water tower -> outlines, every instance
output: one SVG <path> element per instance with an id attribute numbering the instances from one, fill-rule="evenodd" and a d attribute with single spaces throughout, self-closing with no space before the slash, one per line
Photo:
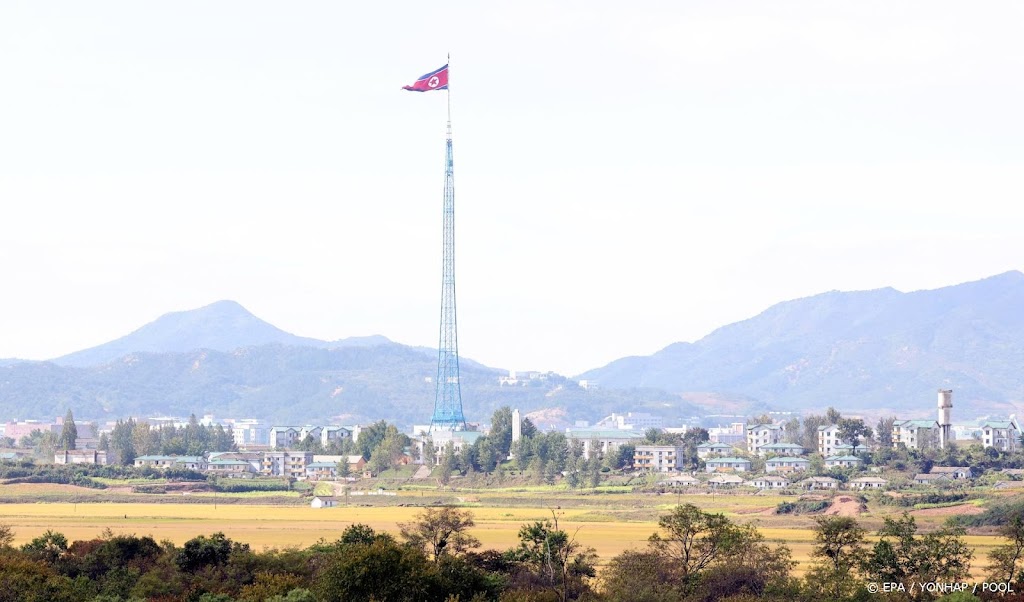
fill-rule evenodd
<path id="1" fill-rule="evenodd" d="M 953 391 L 949 390 L 939 389 L 937 402 L 938 408 L 939 442 L 940 449 L 945 449 L 947 443 L 951 441 L 951 424 L 952 396 Z"/>

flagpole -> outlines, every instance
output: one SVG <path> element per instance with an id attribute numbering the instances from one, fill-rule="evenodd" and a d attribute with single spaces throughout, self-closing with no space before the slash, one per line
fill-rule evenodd
<path id="1" fill-rule="evenodd" d="M 447 136 L 448 140 L 451 140 L 451 113 L 450 90 L 450 53 L 448 53 L 448 82 L 446 91 L 447 93 L 447 108 L 448 112 L 447 127 Z"/>

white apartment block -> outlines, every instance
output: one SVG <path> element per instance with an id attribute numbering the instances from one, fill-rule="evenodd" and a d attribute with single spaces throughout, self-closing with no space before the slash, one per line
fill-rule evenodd
<path id="1" fill-rule="evenodd" d="M 641 412 L 629 412 L 623 415 L 614 413 L 597 422 L 593 427 L 597 429 L 610 429 L 627 430 L 644 431 L 649 428 L 663 428 L 663 419 L 659 416 Z"/>
<path id="2" fill-rule="evenodd" d="M 835 447 L 843 443 L 839 437 L 839 428 L 836 424 L 818 427 L 818 454 L 824 457 L 835 455 Z"/>
<path id="3" fill-rule="evenodd" d="M 902 444 L 908 449 L 923 449 L 934 448 L 938 446 L 938 440 L 939 426 L 937 420 L 912 420 L 896 421 L 893 426 L 892 440 L 894 449 Z"/>
<path id="4" fill-rule="evenodd" d="M 1021 434 L 1020 430 L 1013 420 L 1009 421 L 991 421 L 987 422 L 982 425 L 982 443 L 984 447 L 991 447 L 1001 451 L 1014 452 L 1020 447 L 1020 438 Z"/>
<path id="5" fill-rule="evenodd" d="M 635 449 L 633 463 L 635 469 L 651 472 L 678 472 L 684 469 L 683 460 L 684 462 L 685 447 L 681 446 L 657 445 L 637 445 Z"/>
<path id="6" fill-rule="evenodd" d="M 270 428 L 267 423 L 254 419 L 235 420 L 231 426 L 235 444 L 240 447 L 252 445 L 269 445 L 270 441 Z"/>
<path id="7" fill-rule="evenodd" d="M 783 429 L 779 424 L 760 424 L 758 425 L 751 425 L 746 428 L 746 440 L 748 453 L 757 454 L 761 446 L 766 445 L 780 443 Z"/>
<path id="8" fill-rule="evenodd" d="M 597 453 L 600 457 L 623 444 L 633 443 L 644 439 L 644 434 L 636 431 L 612 429 L 567 429 L 565 435 L 570 444 L 577 441 L 582 442 L 584 458 L 589 459 L 592 453 Z"/>

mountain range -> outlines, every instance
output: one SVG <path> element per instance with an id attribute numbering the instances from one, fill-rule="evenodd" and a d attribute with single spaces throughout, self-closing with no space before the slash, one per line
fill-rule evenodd
<path id="1" fill-rule="evenodd" d="M 777 410 L 820 411 L 829 406 L 867 414 L 932 415 L 936 388 L 954 388 L 954 411 L 965 417 L 989 413 L 1008 415 L 1024 405 L 1024 273 L 1010 272 L 981 280 L 938 289 L 904 293 L 891 288 L 851 292 L 834 291 L 776 304 L 755 317 L 719 328 L 698 341 L 673 343 L 651 356 L 623 358 L 570 379 L 550 372 L 524 386 L 499 386 L 498 377 L 506 372 L 462 358 L 461 381 L 466 418 L 483 422 L 501 404 L 518 407 L 557 427 L 573 420 L 594 420 L 611 412 L 650 411 L 675 422 L 697 414 Z M 379 335 L 331 341 L 295 336 L 257 318 L 234 301 L 220 301 L 202 308 L 167 314 L 119 339 L 45 362 L 0 360 L 0 418 L 49 418 L 73 409 L 77 415 L 97 419 L 168 414 L 206 413 L 296 423 L 324 420 L 366 421 L 384 418 L 405 425 L 428 422 L 433 403 L 436 350 L 399 344 Z M 599 383 L 600 388 L 580 388 L 577 378 Z"/>
<path id="2" fill-rule="evenodd" d="M 43 362 L 0 361 L 0 419 L 51 418 L 72 409 L 77 416 L 99 419 L 133 416 L 211 414 L 222 417 L 257 417 L 285 424 L 324 421 L 364 422 L 383 419 L 405 425 L 428 423 L 433 407 L 437 350 L 398 344 L 381 335 L 330 341 L 295 336 L 259 319 L 234 301 L 220 301 L 195 310 L 169 313 L 114 341 Z M 540 418 L 557 427 L 570 417 L 594 420 L 623 407 L 640 408 L 651 406 L 683 417 L 699 411 L 677 395 L 641 388 L 598 392 L 579 387 L 574 380 L 548 373 L 524 386 L 500 386 L 498 377 L 508 373 L 462 357 L 460 377 L 466 419 L 486 422 L 497 407 L 510 404 L 526 411 L 541 410 Z"/>
<path id="3" fill-rule="evenodd" d="M 694 343 L 675 343 L 648 357 L 627 357 L 580 375 L 609 387 L 653 387 L 672 392 L 705 391 L 753 397 L 773 407 L 806 410 L 831 406 L 859 411 L 933 413 L 936 388 L 954 388 L 954 405 L 964 413 L 1011 413 L 1024 406 L 1024 273 L 1013 271 L 981 280 L 938 289 L 904 293 L 891 288 L 856 292 L 831 292 L 776 304 L 755 317 L 722 327 Z"/>

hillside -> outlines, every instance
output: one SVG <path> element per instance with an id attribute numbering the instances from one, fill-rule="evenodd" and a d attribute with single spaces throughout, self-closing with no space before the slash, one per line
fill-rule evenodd
<path id="1" fill-rule="evenodd" d="M 26 362 L 0 367 L 0 418 L 53 418 L 72 408 L 77 416 L 92 419 L 109 419 L 126 416 L 179 415 L 210 413 L 224 417 L 256 417 L 289 424 L 326 420 L 360 422 L 385 419 L 404 425 L 428 423 L 433 407 L 436 354 L 394 343 L 370 346 L 353 346 L 330 349 L 272 344 L 237 349 L 231 352 L 204 350 L 181 353 L 132 353 L 110 363 L 89 367 L 69 367 L 50 362 Z M 460 370 L 466 420 L 487 422 L 493 410 L 505 404 L 520 407 L 524 412 L 553 407 L 564 408 L 573 419 L 597 419 L 611 412 L 649 407 L 675 418 L 692 415 L 697 410 L 676 396 L 653 390 L 587 391 L 560 376 L 526 387 L 499 387 L 497 377 L 504 372 L 466 361 Z"/>
<path id="2" fill-rule="evenodd" d="M 261 320 L 233 301 L 222 301 L 194 310 L 167 314 L 117 340 L 48 362 L 0 361 L 0 420 L 60 417 L 71 407 L 77 416 L 91 419 L 212 413 L 219 416 L 254 417 L 288 423 L 333 420 L 357 422 L 385 419 L 405 425 L 428 422 L 433 408 L 437 351 L 395 343 L 380 335 L 330 342 L 295 336 Z M 461 378 L 465 415 L 469 421 L 486 421 L 500 405 L 513 405 L 525 411 L 560 409 L 567 418 L 595 420 L 614 411 L 650 409 L 676 421 L 698 411 L 675 395 L 645 389 L 587 391 L 557 374 L 523 387 L 499 387 L 498 376 L 506 371 L 486 367 L 467 358 L 461 358 Z"/>
<path id="3" fill-rule="evenodd" d="M 954 388 L 958 406 L 979 411 L 1014 412 L 1014 404 L 1024 407 L 1024 274 L 1014 271 L 977 281 L 938 289 L 904 293 L 891 288 L 856 292 L 831 292 L 777 304 L 751 319 L 725 326 L 693 343 L 675 343 L 648 357 L 626 357 L 580 375 L 609 387 L 653 387 L 673 392 L 712 391 L 752 397 L 780 408 L 815 409 L 830 405 L 851 409 L 932 410 L 936 388 Z"/>

